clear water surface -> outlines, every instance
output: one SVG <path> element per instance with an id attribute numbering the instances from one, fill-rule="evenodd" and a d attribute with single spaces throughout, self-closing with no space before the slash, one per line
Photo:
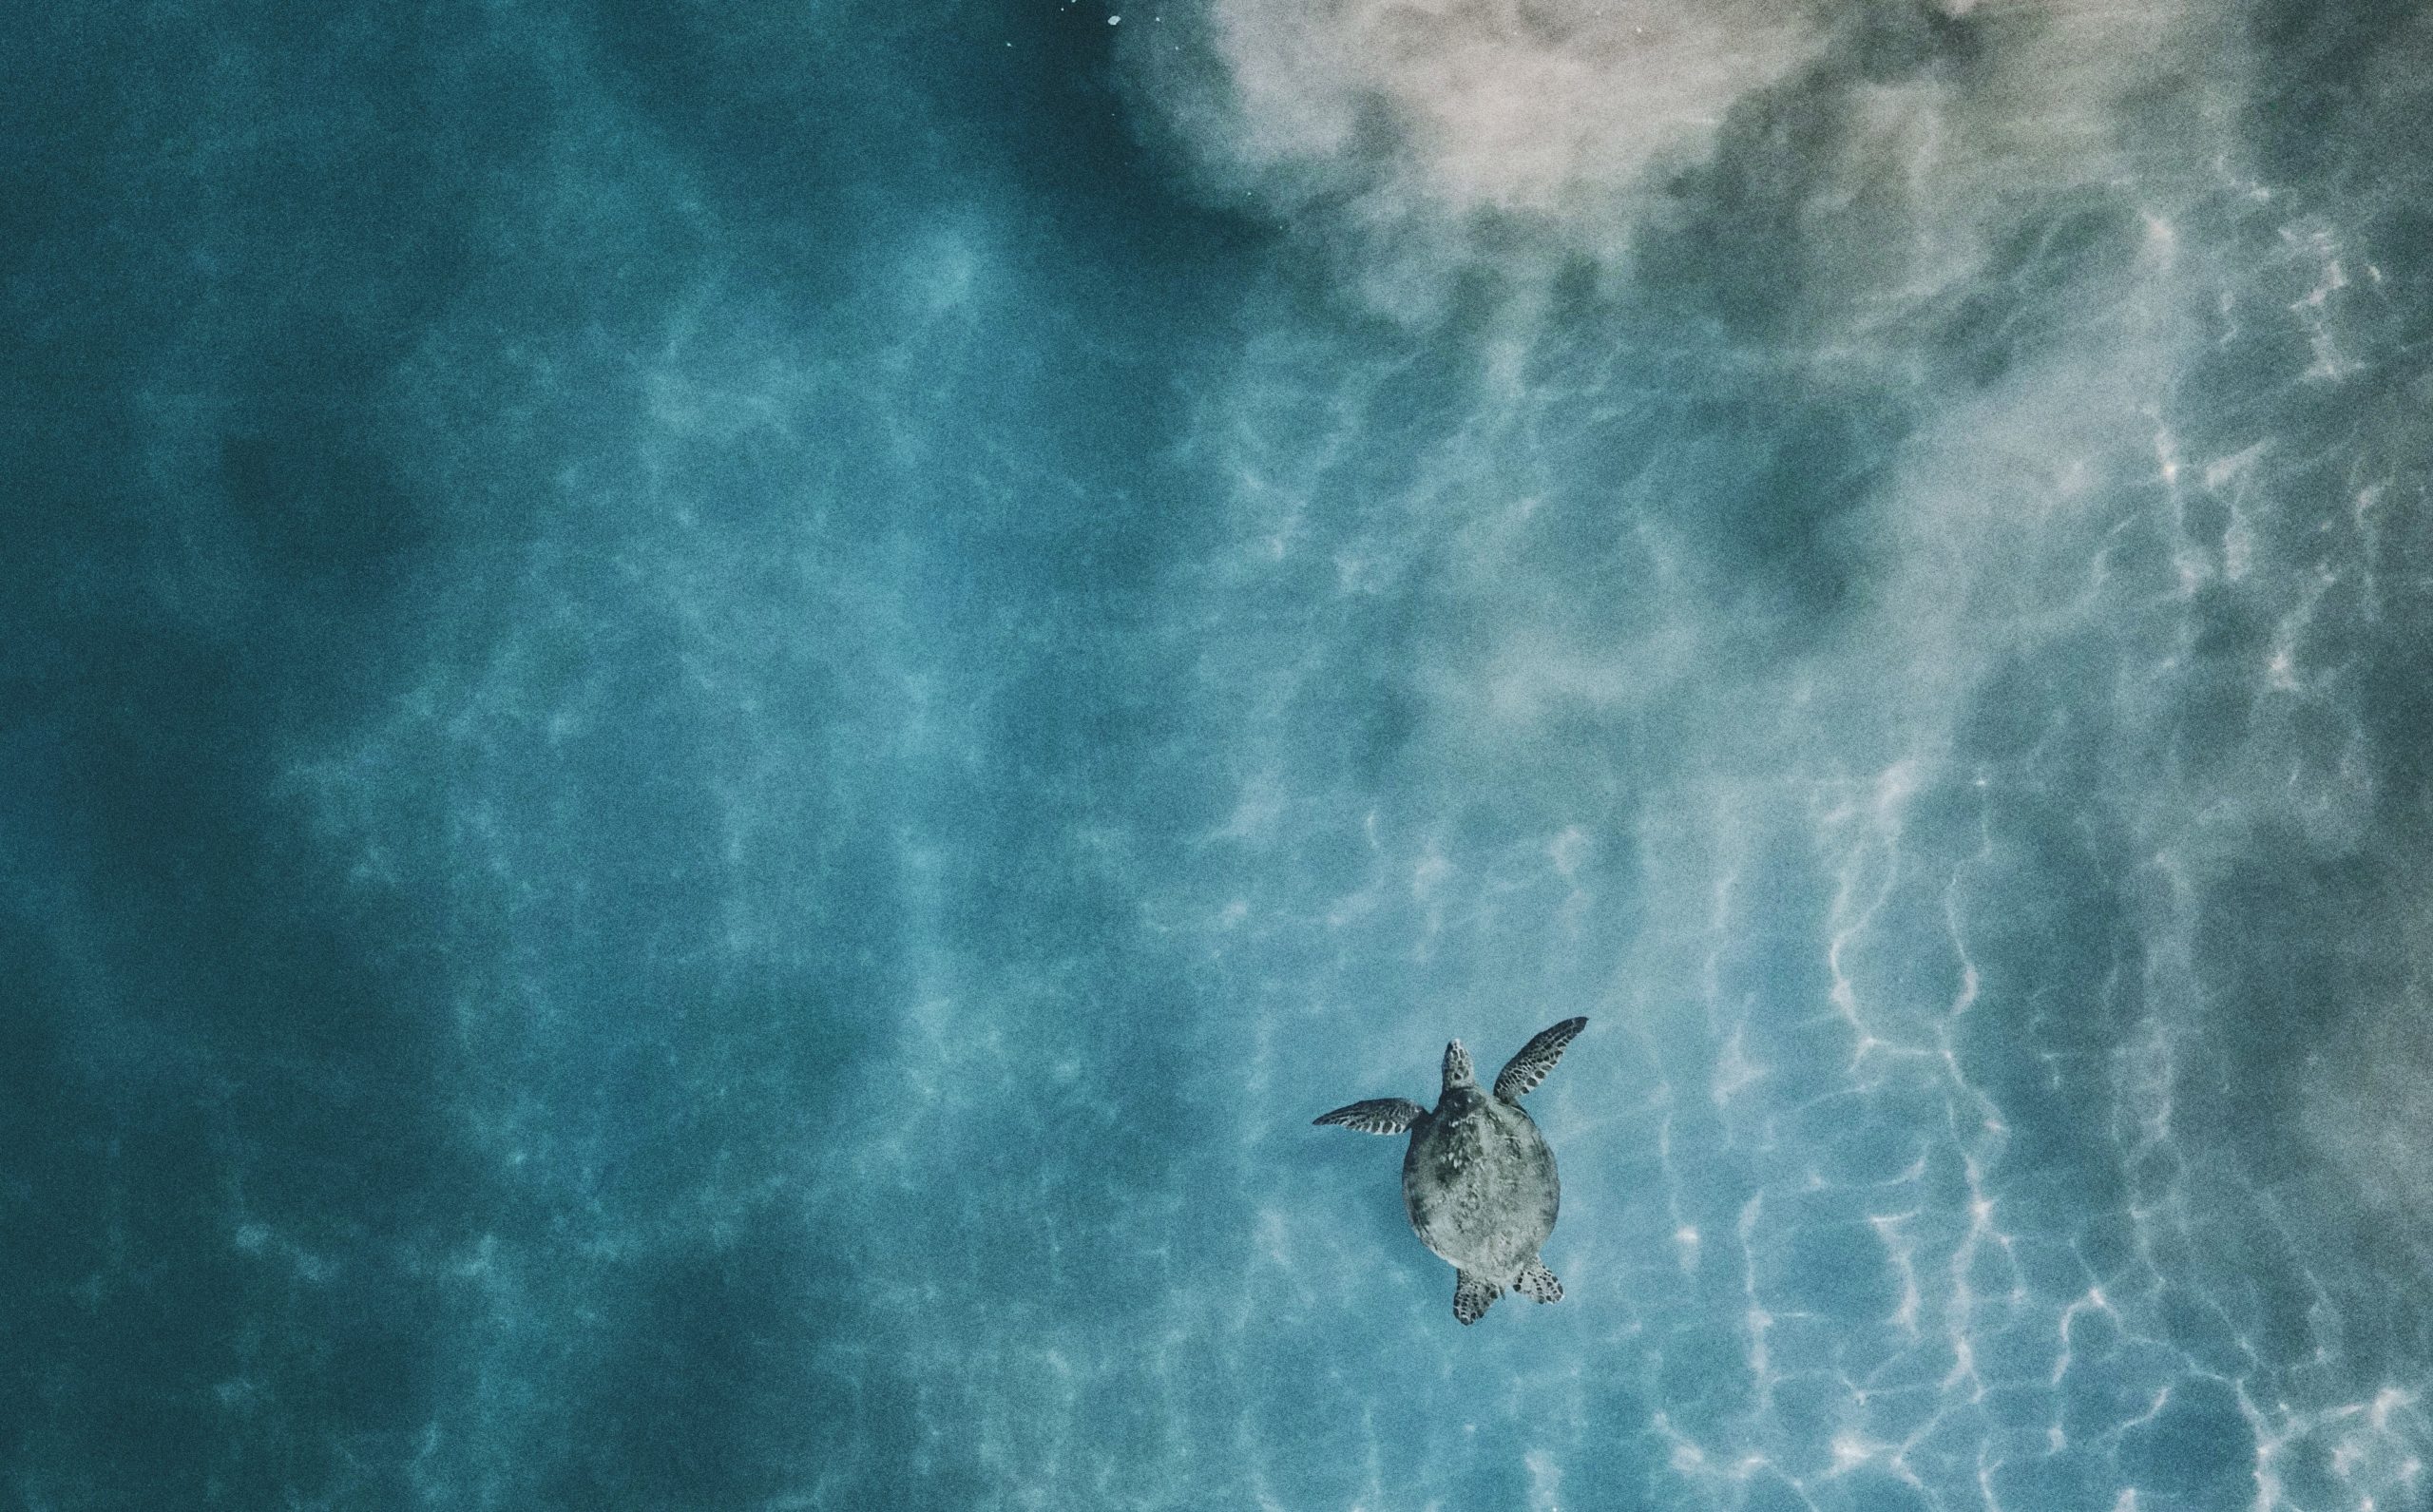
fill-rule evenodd
<path id="1" fill-rule="evenodd" d="M 285 5 L 25 7 L 0 41 L 0 1503 L 39 1512 L 132 1508 L 1632 1509 L 2151 1512 L 2433 1507 L 2433 1024 L 2427 1001 L 2433 781 L 2433 20 L 2401 3 L 1387 1 Z M 1493 1063 L 1573 1013 L 1591 1024 L 1531 1103 L 1563 1164 L 1559 1307 L 1508 1298 L 1469 1330 L 1400 1212 L 1397 1146 L 1309 1123 L 1355 1097 L 1429 1097 L 1447 1038 Z"/>

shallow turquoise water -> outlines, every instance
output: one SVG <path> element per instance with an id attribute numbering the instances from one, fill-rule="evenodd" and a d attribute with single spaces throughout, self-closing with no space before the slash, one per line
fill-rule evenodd
<path id="1" fill-rule="evenodd" d="M 0 42 L 7 497 L 0 541 L 0 1502 L 28 1507 L 2334 1509 L 2433 1507 L 2433 1029 L 2424 995 L 2433 562 L 2426 509 L 2433 31 L 2409 7 L 1741 6 L 448 6 L 315 18 L 272 6 L 71 6 Z M 1558 1307 L 1507 1297 L 1467 1330 L 1398 1199 L 1399 1144 L 1309 1124 L 1357 1097 L 1431 1098 L 1446 1039 L 1494 1064 L 1573 1013 L 1592 1022 L 1530 1103 L 1562 1164 Z"/>

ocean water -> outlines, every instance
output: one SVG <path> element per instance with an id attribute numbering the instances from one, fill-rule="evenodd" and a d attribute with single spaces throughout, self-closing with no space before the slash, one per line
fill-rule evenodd
<path id="1" fill-rule="evenodd" d="M 2383 0 L 1468 0 L 278 4 L 20 7 L 0 59 L 0 1505 L 19 1509 L 1206 1509 L 2212 1512 L 2433 1508 L 2433 15 Z M 1401 1212 L 1398 1142 L 1310 1124 L 1355 1098 L 1432 1098 L 1449 1038 L 1492 1068 L 1542 1026 L 1590 1020 L 1530 1105 L 1562 1164 L 1559 1306 L 1506 1296 L 1471 1329 Z"/>

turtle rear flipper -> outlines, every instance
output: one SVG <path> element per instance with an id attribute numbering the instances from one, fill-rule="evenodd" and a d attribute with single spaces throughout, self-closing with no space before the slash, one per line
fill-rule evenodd
<path id="1" fill-rule="evenodd" d="M 1541 1303 L 1553 1303 L 1561 1300 L 1563 1294 L 1561 1281 L 1534 1255 L 1523 1269 L 1515 1284 L 1516 1291 Z"/>
<path id="2" fill-rule="evenodd" d="M 1466 1326 L 1475 1323 L 1502 1292 L 1501 1286 L 1484 1279 L 1468 1270 L 1461 1270 L 1458 1274 L 1454 1311 L 1458 1321 Z"/>

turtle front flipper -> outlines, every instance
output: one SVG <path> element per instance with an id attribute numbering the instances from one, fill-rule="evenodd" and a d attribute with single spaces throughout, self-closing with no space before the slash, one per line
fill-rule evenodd
<path id="1" fill-rule="evenodd" d="M 1574 1017 L 1542 1031 L 1506 1063 L 1497 1077 L 1493 1089 L 1495 1095 L 1508 1101 L 1517 1101 L 1519 1098 L 1538 1085 L 1558 1062 L 1571 1040 L 1580 1032 L 1587 1021 L 1584 1017 Z"/>
<path id="2" fill-rule="evenodd" d="M 1342 1125 L 1360 1132 L 1384 1135 L 1402 1134 L 1426 1114 L 1427 1110 L 1409 1100 L 1391 1098 L 1359 1101 L 1319 1116 L 1312 1122 L 1317 1125 Z"/>
<path id="3" fill-rule="evenodd" d="M 1466 1269 L 1459 1271 L 1454 1304 L 1454 1313 L 1460 1323 L 1466 1326 L 1475 1323 L 1502 1292 L 1502 1287 Z"/>
<path id="4" fill-rule="evenodd" d="M 1523 1269 L 1515 1284 L 1516 1291 L 1542 1304 L 1560 1301 L 1563 1294 L 1560 1280 L 1534 1255 Z"/>

